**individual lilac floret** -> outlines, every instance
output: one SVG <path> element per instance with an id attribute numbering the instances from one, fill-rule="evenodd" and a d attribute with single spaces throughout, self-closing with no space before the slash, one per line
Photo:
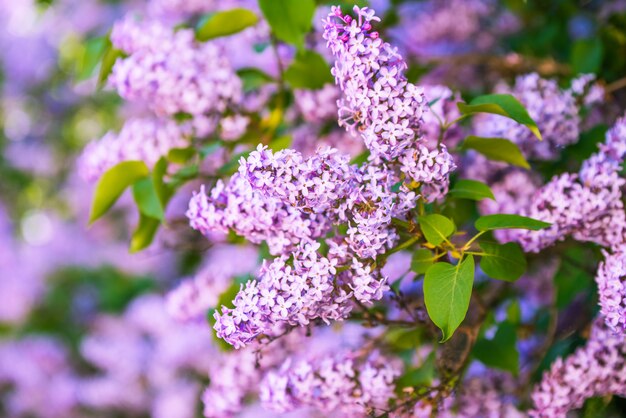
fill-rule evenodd
<path id="1" fill-rule="evenodd" d="M 114 45 L 131 55 L 116 62 L 108 81 L 125 100 L 143 102 L 159 115 L 173 115 L 180 112 L 196 115 L 221 114 L 230 106 L 239 103 L 242 97 L 242 85 L 227 59 L 218 46 L 211 42 L 199 43 L 195 41 L 193 29 L 182 29 L 175 32 L 170 28 L 159 28 L 156 22 L 133 22 L 127 19 L 113 29 L 112 41 Z M 153 39 L 142 34 L 144 26 L 157 34 Z"/>
<path id="2" fill-rule="evenodd" d="M 579 174 L 565 173 L 554 178 L 536 192 L 526 207 L 519 209 L 520 214 L 551 223 L 551 227 L 539 231 L 501 230 L 500 239 L 518 241 L 526 251 L 537 252 L 570 235 L 576 240 L 594 242 L 605 247 L 613 247 L 626 241 L 626 216 L 622 199 L 621 187 L 626 183 L 619 175 L 620 167 L 626 155 L 626 119 L 622 118 L 607 133 L 606 142 L 600 145 L 600 151 L 584 162 Z"/>
<path id="3" fill-rule="evenodd" d="M 598 286 L 599 302 L 601 309 L 601 313 L 604 317 L 608 326 L 615 331 L 621 334 L 625 334 L 626 330 L 626 244 L 620 244 L 613 253 L 604 252 L 605 256 L 605 260 L 600 264 L 596 277 L 596 281 Z"/>
<path id="4" fill-rule="evenodd" d="M 371 22 L 380 20 L 371 9 L 354 7 L 354 11 L 357 16 L 344 15 L 338 7 L 334 7 L 325 22 L 324 36 L 336 60 L 332 71 L 337 83 L 343 92 L 343 97 L 339 101 L 339 124 L 350 130 L 361 133 L 366 145 L 374 156 L 390 161 L 395 159 L 407 148 L 412 147 L 422 123 L 422 114 L 428 107 L 421 89 L 408 82 L 403 73 L 407 66 L 396 50 L 379 38 L 378 32 L 373 31 Z"/>
<path id="5" fill-rule="evenodd" d="M 263 406 L 277 412 L 286 412 L 305 407 L 314 407 L 333 416 L 349 417 L 366 416 L 372 409 L 386 410 L 391 399 L 395 398 L 394 389 L 394 381 L 400 374 L 400 370 L 391 360 L 375 355 L 360 360 L 357 353 L 349 352 L 344 354 L 310 360 L 297 360 L 287 359 L 280 369 L 267 374 L 260 387 L 260 395 Z"/>
<path id="6" fill-rule="evenodd" d="M 191 227 L 206 235 L 215 232 L 222 232 L 226 233 L 231 230 L 253 243 L 267 242 L 271 253 L 277 255 L 288 251 L 303 240 L 319 238 L 327 232 L 331 225 L 330 221 L 319 215 L 300 211 L 286 202 L 266 196 L 259 191 L 254 189 L 247 180 L 236 173 L 226 185 L 222 180 L 218 181 L 208 196 L 203 188 L 191 198 L 187 214 Z"/>
<path id="7" fill-rule="evenodd" d="M 535 387 L 532 397 L 534 404 L 534 408 L 529 415 L 534 418 L 548 418 L 565 417 L 569 411 L 582 407 L 586 399 L 593 397 L 600 397 L 609 395 L 626 396 L 626 337 L 622 334 L 616 335 L 605 323 L 604 318 L 598 318 L 592 328 L 590 338 L 585 345 L 564 360 L 560 358 L 553 363 L 549 371 L 545 373 L 541 382 Z"/>
<path id="8" fill-rule="evenodd" d="M 189 146 L 189 140 L 192 130 L 188 125 L 180 125 L 170 119 L 138 118 L 128 120 L 124 125 L 119 133 L 109 132 L 99 140 L 89 143 L 85 148 L 79 162 L 79 170 L 83 178 L 92 181 L 96 180 L 108 169 L 123 161 L 136 160 L 143 161 L 151 168 L 161 157 L 166 155 L 173 148 Z"/>
<path id="9" fill-rule="evenodd" d="M 544 79 L 535 73 L 517 77 L 514 87 L 510 88 L 504 84 L 497 85 L 496 92 L 512 94 L 524 105 L 530 115 L 536 122 L 544 138 L 540 142 L 529 129 L 511 119 L 496 115 L 480 115 L 475 118 L 473 124 L 476 135 L 484 137 L 498 137 L 507 138 L 518 145 L 527 158 L 541 160 L 553 160 L 559 156 L 562 148 L 578 141 L 581 129 L 581 118 L 579 114 L 584 100 L 580 98 L 585 93 L 588 80 L 574 81 L 572 89 L 561 89 L 555 80 Z"/>
<path id="10" fill-rule="evenodd" d="M 355 259 L 350 269 L 338 273 L 337 268 L 339 258 L 333 256 L 323 257 L 318 253 L 319 243 L 305 242 L 298 246 L 291 257 L 283 256 L 275 259 L 272 263 L 263 265 L 258 280 L 250 281 L 243 286 L 233 302 L 234 309 L 224 307 L 215 314 L 216 323 L 214 327 L 218 336 L 237 348 L 242 348 L 260 336 L 272 336 L 287 326 L 304 326 L 318 318 L 326 322 L 344 319 L 351 310 L 350 296 L 361 302 L 368 304 L 381 298 L 386 289 L 385 280 L 378 271 L 373 271 Z"/>

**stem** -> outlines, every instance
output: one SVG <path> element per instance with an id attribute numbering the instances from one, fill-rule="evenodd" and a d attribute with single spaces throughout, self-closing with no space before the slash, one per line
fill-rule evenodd
<path id="1" fill-rule="evenodd" d="M 472 243 L 486 232 L 487 231 L 482 231 L 478 233 L 468 241 L 462 249 L 462 251 L 464 251 L 470 248 Z"/>

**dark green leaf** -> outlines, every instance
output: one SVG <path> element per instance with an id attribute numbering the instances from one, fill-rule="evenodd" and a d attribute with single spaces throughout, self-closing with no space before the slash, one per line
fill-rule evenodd
<path id="1" fill-rule="evenodd" d="M 164 217 L 164 212 L 151 177 L 147 177 L 139 180 L 133 184 L 133 196 L 138 207 L 141 213 L 149 217 L 155 218 L 162 221 Z"/>
<path id="2" fill-rule="evenodd" d="M 484 273 L 490 277 L 496 279 L 508 281 L 514 281 L 520 278 L 526 270 L 527 266 L 526 260 L 521 248 L 517 243 L 510 243 L 502 244 L 487 242 L 480 242 L 480 246 L 485 254 L 481 256 L 480 266 Z"/>
<path id="3" fill-rule="evenodd" d="M 160 220 L 140 214 L 140 218 L 139 223 L 131 238 L 130 249 L 130 253 L 136 253 L 148 247 L 152 242 L 160 224 Z"/>
<path id="4" fill-rule="evenodd" d="M 470 102 L 470 104 L 458 103 L 458 108 L 463 115 L 469 115 L 477 113 L 487 113 L 500 115 L 510 118 L 519 123 L 528 127 L 538 139 L 542 139 L 541 134 L 535 122 L 530 116 L 522 104 L 513 96 L 509 94 L 490 94 L 477 97 Z"/>
<path id="5" fill-rule="evenodd" d="M 504 162 L 527 169 L 531 168 L 517 145 L 507 139 L 501 138 L 489 138 L 473 136 L 468 136 L 461 146 L 465 149 L 472 149 L 482 154 L 491 160 Z"/>
<path id="6" fill-rule="evenodd" d="M 249 92 L 255 90 L 268 83 L 274 81 L 273 77 L 262 71 L 256 68 L 251 67 L 242 68 L 236 71 L 243 83 L 243 88 L 244 92 Z"/>
<path id="7" fill-rule="evenodd" d="M 418 274 L 424 274 L 433 263 L 433 254 L 429 250 L 421 248 L 415 251 L 412 258 L 411 265 L 411 270 Z"/>
<path id="8" fill-rule="evenodd" d="M 285 80 L 290 84 L 292 88 L 309 89 L 321 89 L 326 83 L 332 83 L 334 79 L 331 74 L 329 65 L 322 56 L 315 52 L 310 50 L 305 50 L 298 53 L 292 63 L 287 69 L 284 74 Z"/>
<path id="9" fill-rule="evenodd" d="M 100 69 L 98 77 L 98 88 L 102 88 L 106 82 L 118 58 L 122 58 L 125 57 L 124 52 L 120 50 L 113 47 L 109 42 L 103 57 L 101 63 Z"/>
<path id="10" fill-rule="evenodd" d="M 423 285 L 425 305 L 430 318 L 442 331 L 442 338 L 440 342 L 444 342 L 448 340 L 464 319 L 468 309 L 474 280 L 474 258 L 469 255 L 455 266 L 445 262 L 440 262 L 433 265 L 427 270 Z"/>
<path id="11" fill-rule="evenodd" d="M 455 229 L 455 225 L 450 219 L 438 214 L 432 214 L 420 217 L 419 217 L 418 221 L 421 227 L 423 233 L 427 241 L 431 244 L 437 246 L 446 241 L 448 237 L 454 233 Z"/>
<path id="12" fill-rule="evenodd" d="M 412 368 L 408 370 L 396 380 L 396 387 L 400 390 L 407 387 L 426 386 L 430 386 L 435 375 L 435 354 L 434 350 L 426 359 L 423 364 L 416 368 Z"/>
<path id="13" fill-rule="evenodd" d="M 117 200 L 127 187 L 133 184 L 140 179 L 149 175 L 149 170 L 143 161 L 125 161 L 111 168 L 103 174 L 97 184 L 92 204 L 90 218 L 89 222 L 92 223 L 106 213 Z"/>
<path id="14" fill-rule="evenodd" d="M 315 4 L 314 0 L 259 0 L 259 6 L 263 13 L 276 37 L 299 48 L 303 47 L 305 34 L 312 28 L 312 20 L 315 9 Z"/>
<path id="15" fill-rule="evenodd" d="M 493 339 L 488 339 L 482 338 L 477 341 L 474 347 L 473 353 L 476 358 L 484 364 L 488 366 L 511 372 L 516 377 L 519 372 L 519 355 L 516 345 L 517 339 L 515 327 L 510 323 L 505 321 L 499 324 Z"/>
<path id="16" fill-rule="evenodd" d="M 517 229 L 540 230 L 548 227 L 552 224 L 527 217 L 511 214 L 496 214 L 494 215 L 488 215 L 478 218 L 475 223 L 475 228 L 480 231 L 485 231 L 501 229 Z"/>
<path id="17" fill-rule="evenodd" d="M 479 181 L 463 179 L 456 182 L 453 188 L 449 191 L 449 195 L 456 198 L 461 198 L 475 200 L 490 199 L 495 200 L 493 193 L 487 185 Z"/>
<path id="18" fill-rule="evenodd" d="M 598 36 L 590 39 L 582 39 L 575 41 L 572 50 L 571 58 L 570 60 L 572 68 L 574 74 L 587 73 L 597 73 L 601 66 L 604 54 L 604 50 L 602 40 Z"/>
<path id="19" fill-rule="evenodd" d="M 231 35 L 239 32 L 251 26 L 255 25 L 258 21 L 258 17 L 253 11 L 242 8 L 233 8 L 235 9 L 226 10 L 209 14 L 202 18 L 196 29 L 196 39 L 200 41 L 205 41 L 219 37 Z"/>

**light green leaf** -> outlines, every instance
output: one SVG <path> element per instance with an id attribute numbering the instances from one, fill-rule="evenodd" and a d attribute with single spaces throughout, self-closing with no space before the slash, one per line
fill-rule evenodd
<path id="1" fill-rule="evenodd" d="M 167 161 L 164 157 L 161 157 L 158 162 L 154 166 L 152 174 L 152 178 L 155 190 L 161 204 L 163 208 L 165 208 L 173 192 L 172 188 L 166 183 L 164 177 L 167 171 L 168 166 Z"/>
<path id="2" fill-rule="evenodd" d="M 453 197 L 474 200 L 491 199 L 495 201 L 495 198 L 489 186 L 479 181 L 463 179 L 457 181 L 454 186 L 448 193 Z"/>
<path id="3" fill-rule="evenodd" d="M 485 255 L 481 255 L 480 266 L 484 273 L 490 277 L 496 279 L 508 281 L 514 281 L 520 278 L 526 270 L 527 264 L 524 254 L 518 243 L 510 243 L 502 244 L 487 242 L 480 242 L 480 246 Z"/>
<path id="4" fill-rule="evenodd" d="M 100 61 L 110 45 L 110 41 L 107 35 L 87 40 L 83 48 L 82 56 L 77 66 L 77 78 L 80 80 L 84 80 L 91 77 Z"/>
<path id="5" fill-rule="evenodd" d="M 396 380 L 396 387 L 400 390 L 407 387 L 426 386 L 430 386 L 435 375 L 436 367 L 436 361 L 435 352 L 433 351 L 425 360 L 423 364 L 418 367 L 409 369 Z"/>
<path id="6" fill-rule="evenodd" d="M 201 19 L 196 29 L 196 39 L 200 41 L 205 41 L 219 37 L 231 35 L 239 32 L 251 26 L 255 25 L 258 21 L 258 17 L 253 11 L 243 8 L 232 9 L 208 14 Z"/>
<path id="7" fill-rule="evenodd" d="M 152 242 L 160 224 L 160 220 L 140 214 L 140 218 L 139 223 L 131 238 L 130 249 L 130 253 L 136 253 L 148 247 Z"/>
<path id="8" fill-rule="evenodd" d="M 155 218 L 162 221 L 164 217 L 164 211 L 154 185 L 152 178 L 148 177 L 139 180 L 133 184 L 133 196 L 140 212 L 144 215 L 153 218 Z"/>
<path id="9" fill-rule="evenodd" d="M 173 148 L 169 150 L 167 156 L 167 160 L 173 163 L 180 164 L 184 164 L 190 160 L 196 153 L 195 148 L 191 147 L 185 148 Z"/>
<path id="10" fill-rule="evenodd" d="M 474 258 L 469 255 L 455 266 L 445 262 L 440 262 L 433 265 L 427 270 L 424 281 L 424 298 L 428 314 L 433 322 L 442 330 L 442 338 L 440 342 L 447 341 L 462 322 L 468 310 L 474 278 Z"/>
<path id="11" fill-rule="evenodd" d="M 436 246 L 447 240 L 448 237 L 453 234 L 456 228 L 453 222 L 447 217 L 437 214 L 432 214 L 420 217 L 419 217 L 418 221 L 426 239 L 430 243 Z"/>
<path id="12" fill-rule="evenodd" d="M 433 256 L 431 252 L 427 249 L 422 248 L 415 251 L 412 258 L 411 265 L 411 270 L 418 274 L 424 274 L 433 263 Z"/>
<path id="13" fill-rule="evenodd" d="M 133 184 L 137 181 L 149 175 L 149 170 L 143 161 L 126 161 L 116 165 L 104 173 L 98 182 L 92 203 L 90 218 L 89 223 L 92 223 L 103 215 L 110 209 L 127 187 Z"/>
<path id="14" fill-rule="evenodd" d="M 519 354 L 516 345 L 517 339 L 516 330 L 513 324 L 506 321 L 499 324 L 497 331 L 492 339 L 481 338 L 476 343 L 473 350 L 473 355 L 480 361 L 487 366 L 492 367 L 511 372 L 516 377 L 519 372 Z"/>
<path id="15" fill-rule="evenodd" d="M 490 94 L 477 97 L 468 104 L 462 103 L 457 104 L 462 115 L 469 115 L 477 113 L 486 113 L 495 114 L 507 117 L 519 123 L 528 127 L 539 140 L 543 139 L 535 121 L 530 116 L 522 104 L 513 96 L 509 94 Z"/>
<path id="16" fill-rule="evenodd" d="M 289 135 L 285 135 L 274 139 L 268 144 L 268 148 L 275 152 L 288 148 L 289 148 L 292 142 L 292 137 Z"/>
<path id="17" fill-rule="evenodd" d="M 551 224 L 546 222 L 518 215 L 510 214 L 496 214 L 494 215 L 487 215 L 478 218 L 475 223 L 475 228 L 480 231 L 485 231 L 501 229 L 518 229 L 539 230 L 550 226 Z"/>
<path id="18" fill-rule="evenodd" d="M 303 48 L 305 34 L 312 28 L 312 20 L 316 6 L 314 0 L 259 0 L 259 6 L 276 37 L 299 48 Z"/>
<path id="19" fill-rule="evenodd" d="M 330 67 L 323 57 L 314 51 L 309 50 L 305 50 L 298 53 L 292 63 L 287 69 L 284 74 L 285 80 L 290 84 L 292 88 L 307 89 L 321 89 L 325 84 L 332 83 L 334 79 L 332 78 Z"/>
<path id="20" fill-rule="evenodd" d="M 529 169 L 530 166 L 517 145 L 507 139 L 501 138 L 489 138 L 473 136 L 468 136 L 462 144 L 462 149 L 473 149 L 487 157 L 489 160 L 500 161 L 524 168 Z"/>

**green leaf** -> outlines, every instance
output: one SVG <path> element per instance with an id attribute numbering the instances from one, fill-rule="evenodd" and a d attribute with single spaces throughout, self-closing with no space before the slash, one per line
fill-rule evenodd
<path id="1" fill-rule="evenodd" d="M 480 246 L 485 255 L 481 255 L 480 266 L 484 273 L 490 277 L 496 279 L 508 281 L 514 281 L 520 278 L 526 270 L 527 264 L 524 254 L 518 243 L 510 243 L 502 244 L 487 242 L 479 242 Z"/>
<path id="2" fill-rule="evenodd" d="M 167 160 L 162 156 L 155 165 L 153 169 L 152 176 L 154 186 L 156 193 L 163 208 L 165 208 L 173 192 L 173 191 L 169 185 L 165 183 L 164 177 L 167 171 Z"/>
<path id="3" fill-rule="evenodd" d="M 601 67 L 604 55 L 604 49 L 601 37 L 595 37 L 590 39 L 581 39 L 576 41 L 573 46 L 570 59 L 572 69 L 574 74 L 585 73 L 597 73 Z"/>
<path id="4" fill-rule="evenodd" d="M 133 196 L 141 213 L 146 216 L 157 219 L 162 221 L 164 217 L 164 211 L 154 185 L 151 177 L 145 177 L 133 184 Z"/>
<path id="5" fill-rule="evenodd" d="M 167 155 L 167 160 L 173 163 L 180 164 L 184 164 L 190 160 L 194 156 L 196 152 L 193 147 L 189 147 L 185 148 L 174 148 L 170 149 Z"/>
<path id="6" fill-rule="evenodd" d="M 530 167 L 518 146 L 509 140 L 502 138 L 489 138 L 473 136 L 468 136 L 462 144 L 462 149 L 472 149 L 482 154 L 491 160 L 504 162 L 524 168 L 529 169 Z"/>
<path id="7" fill-rule="evenodd" d="M 285 135 L 274 139 L 268 144 L 268 148 L 275 152 L 278 151 L 288 148 L 289 148 L 292 142 L 292 137 L 289 135 Z"/>
<path id="8" fill-rule="evenodd" d="M 89 222 L 90 224 L 102 216 L 110 209 L 127 187 L 144 177 L 148 176 L 149 170 L 143 161 L 126 161 L 118 164 L 104 173 L 98 182 L 92 203 L 91 212 Z"/>
<path id="9" fill-rule="evenodd" d="M 462 103 L 457 104 L 462 115 L 469 115 L 477 113 L 486 113 L 495 114 L 507 117 L 519 123 L 528 127 L 539 140 L 543 139 L 535 121 L 530 116 L 522 104 L 513 96 L 509 94 L 490 94 L 477 97 L 468 104 Z"/>
<path id="10" fill-rule="evenodd" d="M 102 88 L 106 82 L 118 58 L 122 58 L 127 55 L 122 51 L 113 47 L 109 42 L 103 57 L 101 63 L 97 84 L 98 88 Z"/>
<path id="11" fill-rule="evenodd" d="M 513 324 L 506 321 L 499 324 L 497 331 L 492 339 L 481 338 L 476 343 L 473 350 L 473 355 L 480 361 L 487 366 L 492 367 L 511 372 L 516 377 L 519 372 L 519 355 L 516 345 L 517 339 L 516 330 Z"/>
<path id="12" fill-rule="evenodd" d="M 433 263 L 433 256 L 431 252 L 427 249 L 417 249 L 413 254 L 411 265 L 411 270 L 418 274 L 424 274 Z"/>
<path id="13" fill-rule="evenodd" d="M 130 252 L 135 253 L 147 248 L 152 242 L 160 224 L 160 220 L 140 214 L 139 224 L 133 233 L 130 244 Z"/>
<path id="14" fill-rule="evenodd" d="M 321 89 L 325 84 L 333 82 L 330 67 L 323 57 L 319 54 L 310 50 L 305 50 L 298 53 L 292 63 L 287 69 L 284 74 L 285 80 L 290 84 L 292 88 L 309 89 Z"/>
<path id="15" fill-rule="evenodd" d="M 266 73 L 256 68 L 251 67 L 242 68 L 237 70 L 237 74 L 242 81 L 243 85 L 243 89 L 245 93 L 255 90 L 268 83 L 274 81 L 274 78 Z"/>
<path id="16" fill-rule="evenodd" d="M 426 386 L 430 386 L 435 375 L 436 359 L 434 350 L 425 360 L 423 364 L 416 368 L 412 368 L 408 370 L 396 380 L 396 387 L 400 390 L 407 387 Z"/>
<path id="17" fill-rule="evenodd" d="M 312 20 L 316 6 L 314 0 L 259 0 L 259 6 L 276 37 L 299 48 L 303 48 L 305 34 L 312 28 Z"/>
<path id="18" fill-rule="evenodd" d="M 88 79 L 93 73 L 105 53 L 110 45 L 110 41 L 108 36 L 100 36 L 102 37 L 93 38 L 86 41 L 81 59 L 77 66 L 77 78 L 80 80 Z"/>
<path id="19" fill-rule="evenodd" d="M 449 191 L 449 195 L 456 198 L 461 198 L 473 200 L 491 199 L 495 201 L 495 198 L 489 186 L 479 181 L 462 179 L 456 182 L 453 188 Z"/>
<path id="20" fill-rule="evenodd" d="M 231 35 L 239 32 L 251 26 L 255 25 L 258 21 L 258 17 L 253 11 L 243 8 L 233 8 L 235 9 L 226 10 L 214 13 L 210 13 L 202 18 L 196 28 L 196 39 L 200 41 L 205 41 L 219 37 Z"/>
<path id="21" fill-rule="evenodd" d="M 415 328 L 411 329 L 401 328 L 392 328 L 387 331 L 385 338 L 386 343 L 395 350 L 399 351 L 411 349 L 415 349 L 420 343 L 422 332 L 420 329 Z"/>
<path id="22" fill-rule="evenodd" d="M 455 266 L 445 262 L 440 262 L 433 265 L 426 272 L 423 288 L 426 307 L 431 320 L 442 330 L 442 338 L 440 342 L 447 341 L 462 322 L 468 310 L 474 278 L 474 258 L 470 254 Z"/>
<path id="23" fill-rule="evenodd" d="M 512 214 L 497 214 L 493 215 L 487 215 L 478 218 L 475 223 L 475 228 L 479 231 L 485 231 L 501 229 L 518 229 L 539 230 L 550 226 L 552 224 L 531 218 Z"/>
<path id="24" fill-rule="evenodd" d="M 417 218 L 426 239 L 430 243 L 436 246 L 447 240 L 448 237 L 454 233 L 455 229 L 454 223 L 447 217 L 437 214 L 432 214 Z"/>

